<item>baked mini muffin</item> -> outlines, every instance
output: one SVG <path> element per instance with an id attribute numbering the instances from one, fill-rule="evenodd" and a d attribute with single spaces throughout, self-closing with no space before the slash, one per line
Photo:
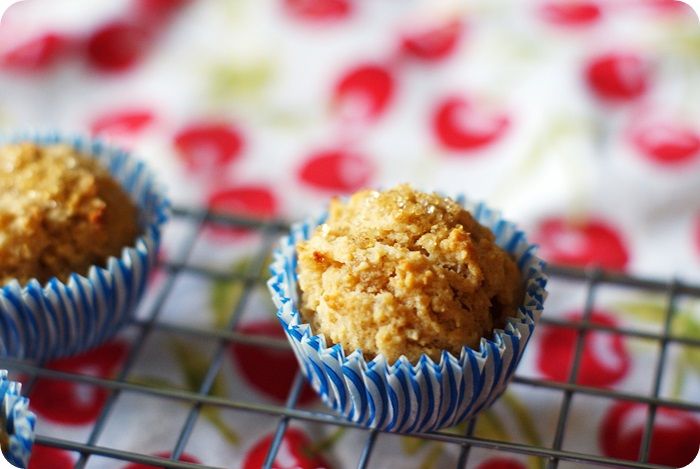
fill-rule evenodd
<path id="1" fill-rule="evenodd" d="M 124 247 L 133 246 L 139 233 L 137 208 L 126 193 L 105 169 L 94 160 L 82 155 L 69 145 L 59 144 L 41 146 L 31 142 L 0 146 L 0 285 L 15 279 L 24 284 L 34 277 L 42 284 L 54 276 L 65 282 L 73 271 L 85 276 L 92 265 L 104 266 L 109 256 L 118 256 Z"/>
<path id="2" fill-rule="evenodd" d="M 435 194 L 419 192 L 405 184 L 383 192 L 367 190 L 356 193 L 346 202 L 336 199 L 331 202 L 327 221 L 315 229 L 310 239 L 298 244 L 298 278 L 301 291 L 301 310 L 303 318 L 312 325 L 313 330 L 347 350 L 361 349 L 368 359 L 382 353 L 391 364 L 404 354 L 413 363 L 424 353 L 437 361 L 444 349 L 458 356 L 463 346 L 477 348 L 481 338 L 504 326 L 506 317 L 514 316 L 521 299 L 520 273 L 512 257 L 495 243 L 493 233 L 479 223 L 455 201 Z"/>
<path id="3" fill-rule="evenodd" d="M 162 226 L 167 219 L 169 205 L 153 175 L 144 165 L 122 149 L 78 136 L 63 136 L 54 133 L 18 135 L 0 139 L 0 356 L 39 360 L 48 360 L 78 353 L 102 343 L 117 333 L 131 318 L 146 288 L 150 272 L 156 261 Z"/>
<path id="4" fill-rule="evenodd" d="M 492 403 L 505 389 L 535 329 L 546 296 L 544 262 L 535 255 L 535 249 L 517 227 L 481 203 L 418 192 L 404 185 L 383 192 L 362 190 L 347 201 L 332 200 L 328 213 L 293 225 L 274 251 L 269 287 L 282 326 L 298 360 L 302 372 L 327 405 L 352 422 L 372 428 L 401 433 L 425 432 L 461 423 Z"/>

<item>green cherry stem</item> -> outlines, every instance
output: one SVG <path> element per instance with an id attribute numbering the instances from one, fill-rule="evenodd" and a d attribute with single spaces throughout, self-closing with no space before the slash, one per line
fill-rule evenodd
<path id="1" fill-rule="evenodd" d="M 510 437 L 501 420 L 493 410 L 489 409 L 482 412 L 476 428 L 476 434 L 482 436 L 479 434 L 483 433 L 485 427 L 491 430 L 496 439 L 506 441 L 510 441 Z M 490 435 L 483 435 L 483 436 L 490 437 Z M 480 425 L 479 425 L 482 421 L 484 422 Z"/>
<path id="2" fill-rule="evenodd" d="M 674 378 L 672 392 L 672 398 L 676 399 L 680 399 L 682 391 L 684 387 L 687 368 L 684 360 L 680 358 L 676 360 L 674 368 Z"/>
<path id="3" fill-rule="evenodd" d="M 511 392 L 506 392 L 503 397 L 504 401 L 514 415 L 519 428 L 531 445 L 536 446 L 541 446 L 542 443 L 533 419 L 528 411 L 521 401 L 516 398 Z"/>
<path id="4" fill-rule="evenodd" d="M 422 469 L 431 469 L 439 467 L 437 463 L 442 456 L 443 452 L 443 443 L 436 443 L 431 446 L 430 450 L 425 457 L 418 468 Z"/>
<path id="5" fill-rule="evenodd" d="M 234 446 L 238 446 L 240 439 L 237 433 L 226 424 L 221 417 L 219 411 L 214 407 L 208 406 L 210 407 L 203 407 L 201 411 L 204 416 L 222 435 L 228 442 Z"/>
<path id="6" fill-rule="evenodd" d="M 332 448 L 338 440 L 339 440 L 343 437 L 347 429 L 344 427 L 339 427 L 323 439 L 305 448 L 304 451 L 308 457 L 313 458 L 319 454 L 324 452 Z"/>
<path id="7" fill-rule="evenodd" d="M 503 400 L 514 415 L 520 431 L 525 437 L 530 445 L 541 447 L 542 443 L 532 417 L 520 400 L 519 400 L 510 392 L 506 392 L 503 396 Z M 533 469 L 544 469 L 544 462 L 541 458 L 534 456 L 528 457 L 528 466 Z"/>

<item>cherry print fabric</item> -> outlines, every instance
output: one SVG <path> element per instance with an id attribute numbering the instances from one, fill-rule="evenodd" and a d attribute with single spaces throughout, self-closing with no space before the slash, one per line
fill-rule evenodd
<path id="1" fill-rule="evenodd" d="M 121 0 L 117 2 L 26 0 L 9 10 L 0 27 L 0 126 L 3 132 L 36 127 L 100 135 L 136 152 L 157 171 L 176 204 L 250 217 L 295 220 L 320 210 L 331 196 L 408 181 L 421 188 L 465 193 L 503 210 L 505 217 L 520 224 L 550 262 L 581 267 L 597 265 L 613 271 L 668 280 L 674 277 L 700 284 L 700 98 L 698 94 L 700 27 L 690 8 L 674 0 L 554 0 L 449 2 L 367 2 L 347 0 L 294 0 L 214 2 L 179 0 Z M 584 336 L 577 384 L 643 395 L 650 394 L 659 343 L 609 332 L 616 327 L 661 332 L 664 296 L 600 287 L 590 321 L 596 328 Z M 262 240 L 259 232 L 208 224 L 201 230 L 188 261 L 201 268 L 227 273 L 212 280 L 190 273 L 180 274 L 158 320 L 168 324 L 223 331 L 244 291 L 232 278 L 266 277 L 266 269 L 251 273 L 253 255 Z M 88 353 L 46 364 L 54 370 L 114 379 L 135 346 L 141 347 L 127 380 L 144 385 L 198 391 L 216 344 L 158 329 L 141 345 L 131 327 L 113 341 Z M 228 467 L 260 467 L 278 420 L 228 409 L 203 408 L 181 460 Z M 562 449 L 633 460 L 640 447 L 647 408 L 635 403 L 577 394 L 573 400 Z M 189 409 L 181 403 L 124 391 L 115 401 L 97 444 L 169 458 Z M 295 357 L 283 342 L 274 349 L 243 342 L 228 346 L 212 396 L 283 406 L 296 371 Z M 563 394 L 515 384 L 476 422 L 475 436 L 551 448 Z M 516 375 L 567 383 L 578 335 L 556 322 L 581 321 L 585 299 L 582 287 L 554 279 L 544 313 L 556 323 L 540 327 Z M 108 400 L 108 389 L 41 379 L 30 395 L 39 433 L 84 442 Z M 355 467 L 366 433 L 292 421 L 273 467 Z M 651 443 L 650 462 L 669 465 L 686 464 L 700 445 L 700 414 L 660 405 Z M 370 462 L 373 467 L 451 467 L 459 458 L 459 447 L 394 435 L 380 436 Z M 674 343 L 669 349 L 661 390 L 661 398 L 700 404 L 700 350 Z M 282 337 L 266 290 L 252 287 L 235 331 L 275 341 Z M 521 455 L 474 448 L 469 466 L 483 469 L 542 468 L 543 461 Z M 681 297 L 671 331 L 689 338 L 700 338 L 700 302 Z M 37 445 L 29 468 L 69 467 L 79 455 Z M 175 219 L 164 234 L 164 259 L 174 261 L 192 226 Z M 157 272 L 137 316 L 145 321 L 165 282 L 166 272 Z M 306 387 L 299 398 L 299 408 L 326 411 Z M 88 467 L 133 468 L 140 466 L 94 457 Z"/>

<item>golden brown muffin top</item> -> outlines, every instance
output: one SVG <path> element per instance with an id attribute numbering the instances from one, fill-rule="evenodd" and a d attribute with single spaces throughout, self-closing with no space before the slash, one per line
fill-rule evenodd
<path id="1" fill-rule="evenodd" d="M 34 277 L 43 283 L 55 276 L 64 281 L 74 272 L 85 276 L 92 265 L 104 266 L 108 257 L 118 256 L 123 248 L 134 244 L 139 233 L 137 209 L 129 197 L 109 173 L 94 160 L 78 153 L 68 145 L 53 145 L 39 146 L 30 142 L 0 146 L 0 286 L 16 278 L 22 285 Z"/>
<path id="2" fill-rule="evenodd" d="M 444 349 L 457 356 L 464 345 L 477 349 L 481 337 L 490 337 L 493 329 L 504 325 L 506 317 L 514 316 L 521 299 L 521 280 L 517 265 L 506 252 L 495 244 L 493 234 L 453 200 L 439 195 L 419 192 L 405 184 L 383 192 L 366 190 L 355 193 L 346 204 L 336 199 L 331 202 L 327 221 L 316 228 L 310 239 L 297 245 L 299 285 L 302 293 L 301 313 L 304 319 L 312 325 L 314 333 L 323 333 L 333 344 L 340 343 L 347 353 L 359 348 L 368 359 L 382 353 L 391 364 L 402 355 L 415 363 L 423 352 L 437 361 Z"/>

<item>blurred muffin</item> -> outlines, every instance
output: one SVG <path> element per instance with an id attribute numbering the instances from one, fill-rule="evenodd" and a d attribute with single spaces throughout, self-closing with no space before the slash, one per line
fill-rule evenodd
<path id="1" fill-rule="evenodd" d="M 168 217 L 169 205 L 154 177 L 145 165 L 120 148 L 78 136 L 64 136 L 54 133 L 32 133 L 3 138 L 0 147 L 0 357 L 40 360 L 49 360 L 82 352 L 111 338 L 131 319 L 146 289 L 150 273 L 156 262 L 161 236 L 161 229 Z"/>
<path id="2" fill-rule="evenodd" d="M 15 279 L 25 285 L 32 277 L 45 284 L 53 276 L 65 282 L 72 272 L 85 276 L 92 265 L 104 266 L 109 256 L 118 256 L 124 247 L 133 246 L 139 233 L 137 208 L 126 193 L 102 166 L 65 144 L 41 145 L 28 142 L 0 146 L 0 285 Z"/>
<path id="3" fill-rule="evenodd" d="M 298 244 L 298 276 L 301 293 L 301 313 L 316 333 L 322 333 L 333 343 L 341 344 L 347 352 L 360 348 L 368 359 L 382 353 L 391 364 L 403 355 L 415 363 L 423 353 L 438 361 L 443 349 L 458 356 L 463 346 L 477 348 L 481 338 L 489 336 L 494 328 L 503 328 L 506 317 L 514 316 L 521 299 L 521 284 L 519 271 L 513 259 L 494 242 L 494 235 L 453 200 L 438 195 L 419 192 L 405 184 L 383 192 L 366 190 L 356 193 L 346 203 L 336 200 L 331 201 L 328 220 L 315 229 L 310 239 Z"/>

